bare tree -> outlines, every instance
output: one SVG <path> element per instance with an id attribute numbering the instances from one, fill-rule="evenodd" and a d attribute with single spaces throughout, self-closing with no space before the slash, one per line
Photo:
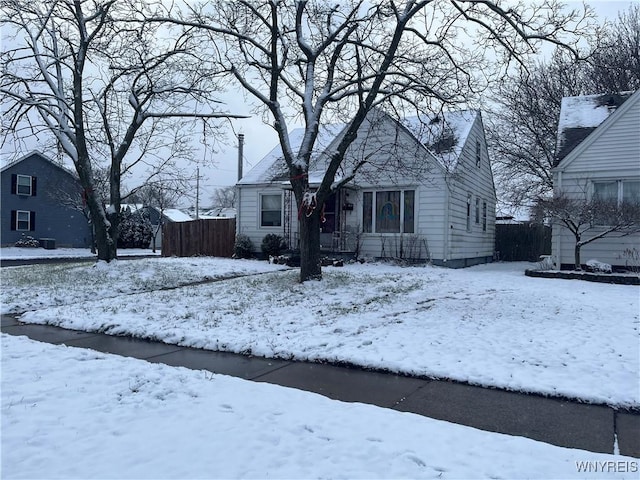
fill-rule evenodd
<path id="1" fill-rule="evenodd" d="M 640 89 L 640 6 L 634 4 L 613 23 L 606 23 L 585 39 L 589 42 L 589 53 L 583 58 L 578 59 L 559 48 L 548 61 L 523 66 L 507 77 L 493 95 L 497 107 L 493 113 L 489 124 L 489 146 L 500 191 L 501 201 L 510 207 L 533 207 L 537 198 L 551 193 L 553 189 L 551 169 L 556 161 L 556 136 L 561 100 L 565 96 L 632 91 Z"/>
<path id="2" fill-rule="evenodd" d="M 176 167 L 177 162 L 192 157 L 189 120 L 222 118 L 230 116 L 219 112 L 212 92 L 216 91 L 210 71 L 203 69 L 194 54 L 193 37 L 186 34 L 171 36 L 159 26 L 142 22 L 146 3 L 141 0 L 59 0 L 51 2 L 36 2 L 24 0 L 2 0 L 2 26 L 6 34 L 12 34 L 11 47 L 3 50 L 2 57 L 3 142 L 12 136 L 15 144 L 29 136 L 40 140 L 50 138 L 72 160 L 84 191 L 86 204 L 95 232 L 99 259 L 109 261 L 116 257 L 122 178 L 134 169 L 168 170 Z M 105 167 L 109 173 L 109 199 L 102 199 L 97 189 L 95 171 Z"/>
<path id="3" fill-rule="evenodd" d="M 346 153 L 370 112 L 376 108 L 399 112 L 408 107 L 422 111 L 438 110 L 444 104 L 466 103 L 512 62 L 535 50 L 536 43 L 545 40 L 559 43 L 570 40 L 568 33 L 578 20 L 584 20 L 584 12 L 561 10 L 556 4 L 503 6 L 497 1 L 461 0 L 440 1 L 420 0 L 369 2 L 352 0 L 341 2 L 315 1 L 280 2 L 261 0 L 191 4 L 189 11 L 160 13 L 154 20 L 183 26 L 186 30 L 197 29 L 211 38 L 207 47 L 235 80 L 256 100 L 278 135 L 298 209 L 308 211 L 300 219 L 301 281 L 321 278 L 320 251 L 320 208 L 333 190 L 352 180 L 367 159 L 357 163 L 336 182 L 336 173 L 341 167 Z M 348 125 L 330 153 L 324 176 L 318 188 L 310 188 L 308 175 L 320 127 L 334 119 Z M 301 146 L 294 151 L 288 138 L 289 124 L 301 120 L 305 129 Z"/>
<path id="4" fill-rule="evenodd" d="M 558 192 L 553 198 L 543 198 L 539 200 L 539 205 L 546 215 L 570 231 L 574 238 L 574 261 L 576 270 L 581 270 L 581 248 L 586 245 L 608 236 L 616 235 L 625 236 L 640 231 L 640 203 L 636 201 L 624 201 L 606 200 L 595 197 L 589 200 L 586 195 L 580 196 L 569 196 L 562 192 Z"/>
<path id="5" fill-rule="evenodd" d="M 227 187 L 217 188 L 213 193 L 211 200 L 214 207 L 219 209 L 226 208 L 236 208 L 236 188 L 233 186 L 229 186 Z"/>

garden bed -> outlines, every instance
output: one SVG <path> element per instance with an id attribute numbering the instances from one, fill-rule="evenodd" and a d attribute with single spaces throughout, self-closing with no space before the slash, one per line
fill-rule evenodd
<path id="1" fill-rule="evenodd" d="M 525 269 L 525 275 L 531 277 L 550 278 L 571 279 L 588 281 L 593 282 L 628 285 L 640 285 L 640 276 L 633 274 L 625 274 L 613 273 L 609 274 L 601 273 L 595 273 L 580 271 L 564 271 L 550 270 L 548 271 Z"/>

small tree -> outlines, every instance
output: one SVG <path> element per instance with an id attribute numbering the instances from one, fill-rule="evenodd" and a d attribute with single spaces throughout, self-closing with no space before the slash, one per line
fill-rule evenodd
<path id="1" fill-rule="evenodd" d="M 589 201 L 584 197 L 570 197 L 563 193 L 559 193 L 551 199 L 539 199 L 539 205 L 550 218 L 559 223 L 573 234 L 575 242 L 574 249 L 574 261 L 576 270 L 581 270 L 581 247 L 610 235 L 625 236 L 640 231 L 640 203 L 631 201 L 618 202 L 614 200 L 605 200 L 595 197 Z"/>

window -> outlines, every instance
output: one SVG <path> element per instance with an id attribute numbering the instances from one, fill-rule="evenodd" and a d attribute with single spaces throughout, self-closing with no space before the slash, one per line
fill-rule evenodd
<path id="1" fill-rule="evenodd" d="M 261 212 L 260 227 L 277 227 L 282 225 L 282 196 L 279 194 L 267 194 L 261 196 Z"/>
<path id="2" fill-rule="evenodd" d="M 640 204 L 640 181 L 626 181 L 621 180 L 617 181 L 593 182 L 593 200 L 600 202 L 618 205 L 622 203 Z M 596 216 L 594 223 L 597 225 L 608 225 L 615 222 L 605 214 L 601 214 Z"/>
<path id="3" fill-rule="evenodd" d="M 487 202 L 483 200 L 482 207 L 482 230 L 486 232 L 487 228 Z"/>
<path id="4" fill-rule="evenodd" d="M 476 197 L 475 202 L 475 223 L 478 224 L 480 223 L 480 198 L 478 197 Z"/>
<path id="5" fill-rule="evenodd" d="M 35 212 L 26 211 L 18 210 L 11 210 L 11 230 L 24 231 L 35 231 Z"/>
<path id="6" fill-rule="evenodd" d="M 11 180 L 11 193 L 14 194 L 28 196 L 36 196 L 36 177 L 30 176 L 29 175 L 13 174 Z"/>
<path id="7" fill-rule="evenodd" d="M 476 159 L 476 166 L 479 167 L 480 167 L 481 163 L 481 144 L 479 140 L 476 140 L 476 149 L 475 153 Z"/>
<path id="8" fill-rule="evenodd" d="M 363 192 L 363 232 L 368 233 L 414 233 L 415 229 L 415 191 L 411 190 L 402 191 L 401 190 L 391 191 Z M 375 205 L 374 202 L 374 192 L 375 194 Z"/>
<path id="9" fill-rule="evenodd" d="M 471 212 L 472 194 L 468 193 L 467 197 L 466 214 L 466 227 L 467 231 L 471 231 Z"/>

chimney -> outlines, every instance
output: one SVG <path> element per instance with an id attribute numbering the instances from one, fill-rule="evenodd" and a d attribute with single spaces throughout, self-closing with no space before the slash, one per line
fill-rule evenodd
<path id="1" fill-rule="evenodd" d="M 239 182 L 242 178 L 243 174 L 243 152 L 244 138 L 244 134 L 239 134 L 238 137 L 238 158 L 237 175 L 237 179 Z"/>

